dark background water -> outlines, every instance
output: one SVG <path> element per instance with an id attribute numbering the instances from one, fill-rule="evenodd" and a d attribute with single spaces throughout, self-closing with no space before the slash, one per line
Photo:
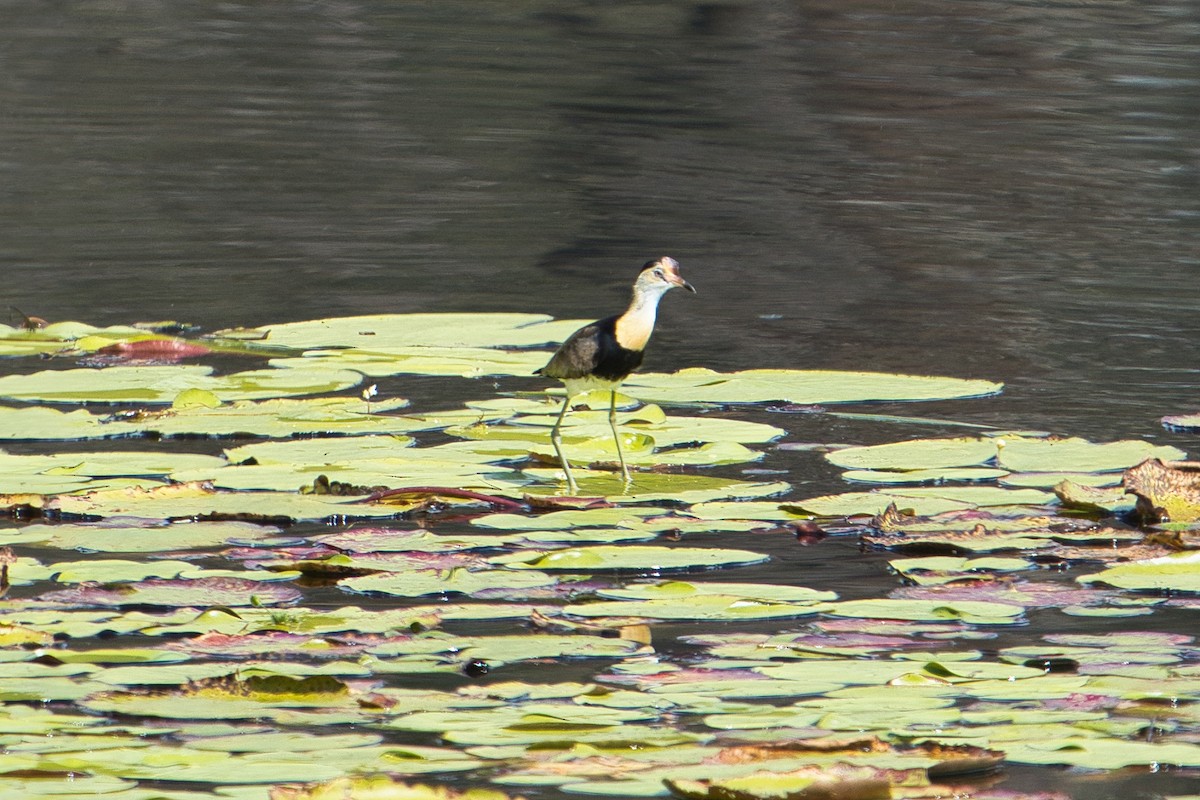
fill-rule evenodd
<path id="1" fill-rule="evenodd" d="M 667 297 L 648 364 L 650 369 L 784 367 L 906 371 L 1006 381 L 1005 394 L 986 400 L 877 409 L 1107 439 L 1154 438 L 1189 448 L 1196 437 L 1162 431 L 1159 416 L 1200 409 L 1200 17 L 1193 2 L 804 1 L 706 2 L 235 2 L 88 1 L 4 5 L 0 16 L 0 298 L 32 315 L 107 324 L 171 318 L 214 328 L 392 311 L 529 311 L 589 318 L 620 310 L 636 268 L 651 256 L 675 255 L 700 294 Z M 799 440 L 882 442 L 915 431 L 808 416 L 761 415 Z M 778 553 L 776 562 L 816 586 L 812 573 L 891 582 L 879 560 L 854 561 L 841 543 L 811 554 Z M 815 455 L 772 455 L 802 496 L 833 488 L 837 477 Z M 409 381 L 397 390 L 451 403 L 482 390 L 446 381 Z M 504 380 L 501 389 L 537 388 L 533 378 Z M 1164 614 L 1152 626 L 1184 624 Z"/>
<path id="2" fill-rule="evenodd" d="M 518 310 L 588 318 L 620 308 L 633 270 L 647 258 L 666 253 L 680 259 L 700 295 L 668 300 L 650 368 L 836 367 L 940 373 L 1008 381 L 1008 395 L 968 412 L 1000 424 L 1098 436 L 1155 435 L 1158 415 L 1199 407 L 1200 249 L 1200 21 L 1192 3 L 826 2 L 407 3 L 73 2 L 7 5 L 0 13 L 0 250 L 6 301 L 40 317 L 107 323 L 173 318 L 212 328 L 381 311 Z"/>

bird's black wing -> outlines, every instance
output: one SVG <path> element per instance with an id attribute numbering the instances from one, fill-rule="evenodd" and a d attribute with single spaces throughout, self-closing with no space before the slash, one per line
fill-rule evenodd
<path id="1" fill-rule="evenodd" d="M 611 337 L 616 318 L 612 317 L 589 324 L 577 330 L 564 342 L 546 365 L 534 373 L 555 379 L 573 379 L 580 378 L 591 375 L 599 362 L 602 351 L 602 344 L 606 336 Z"/>

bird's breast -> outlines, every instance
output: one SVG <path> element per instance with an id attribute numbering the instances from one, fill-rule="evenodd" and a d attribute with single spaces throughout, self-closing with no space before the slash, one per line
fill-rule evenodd
<path id="1" fill-rule="evenodd" d="M 614 326 L 614 333 L 617 344 L 623 349 L 635 351 L 640 351 L 644 350 L 653 332 L 656 317 L 655 308 L 633 309 L 617 319 Z"/>

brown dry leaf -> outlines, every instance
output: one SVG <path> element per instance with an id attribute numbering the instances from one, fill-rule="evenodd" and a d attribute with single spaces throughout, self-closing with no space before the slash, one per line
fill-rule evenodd
<path id="1" fill-rule="evenodd" d="M 894 503 L 890 503 L 884 511 L 873 518 L 870 523 L 871 527 L 882 532 L 898 532 L 903 530 L 906 526 L 920 520 L 920 518 L 900 511 Z"/>
<path id="2" fill-rule="evenodd" d="M 1124 489 L 1138 497 L 1137 512 L 1142 519 L 1154 522 L 1191 522 L 1200 520 L 1200 462 L 1164 462 L 1158 459 L 1149 459 L 1125 471 L 1123 481 Z"/>
<path id="3" fill-rule="evenodd" d="M 1191 550 L 1200 549 L 1200 530 L 1155 530 L 1148 533 L 1145 541 L 1149 544 L 1157 544 L 1172 550 Z"/>

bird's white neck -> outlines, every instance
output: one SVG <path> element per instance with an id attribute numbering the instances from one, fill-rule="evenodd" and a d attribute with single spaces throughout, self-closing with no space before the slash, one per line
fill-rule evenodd
<path id="1" fill-rule="evenodd" d="M 660 290 L 655 287 L 649 290 L 635 289 L 629 308 L 617 319 L 615 326 L 615 337 L 619 345 L 624 348 L 637 351 L 643 350 L 651 337 L 656 320 L 657 307 L 662 296 L 669 287 L 664 287 Z"/>

